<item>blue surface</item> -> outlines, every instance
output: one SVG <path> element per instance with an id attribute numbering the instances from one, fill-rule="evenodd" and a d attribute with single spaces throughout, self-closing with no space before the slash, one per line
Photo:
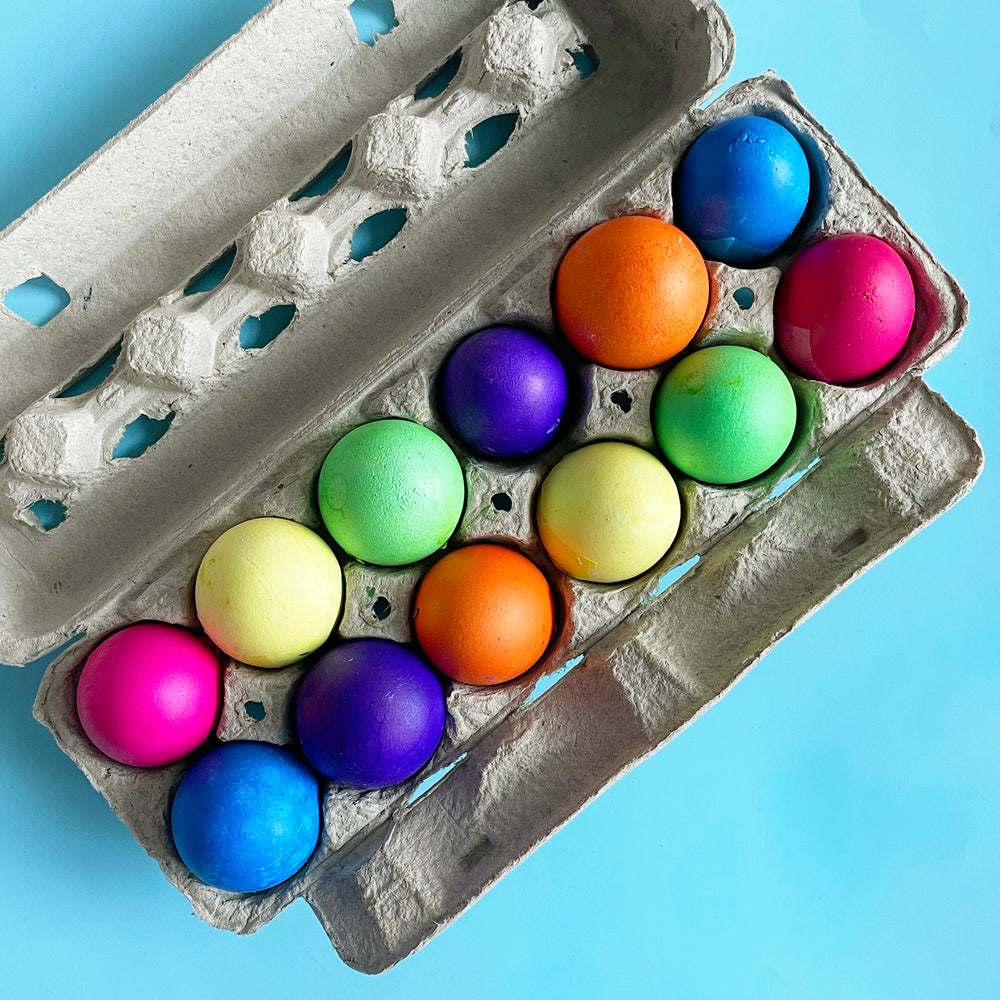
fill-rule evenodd
<path id="1" fill-rule="evenodd" d="M 859 580 L 790 636 L 725 698 L 666 749 L 618 783 L 421 952 L 381 978 L 366 979 L 341 964 L 305 903 L 298 902 L 255 936 L 244 939 L 202 924 L 29 712 L 41 672 L 38 666 L 0 676 L 0 952 L 4 994 L 21 998 L 435 997 L 466 988 L 478 998 L 652 996 L 695 998 L 880 998 L 985 1000 L 1000 995 L 1000 674 L 997 651 L 998 476 L 990 463 L 971 496 Z M 968 291 L 973 319 L 958 348 L 927 379 L 979 430 L 989 459 L 998 456 L 996 234 L 1000 229 L 1000 65 L 995 57 L 1000 15 L 992 0 L 865 0 L 835 5 L 819 0 L 726 0 L 739 45 L 732 82 L 774 66 Z M 7 0 L 0 42 L 0 225 L 16 217 L 248 17 L 260 2 Z"/>

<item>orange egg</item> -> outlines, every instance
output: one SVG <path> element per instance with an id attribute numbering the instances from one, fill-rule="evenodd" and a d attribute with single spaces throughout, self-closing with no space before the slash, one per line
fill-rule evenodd
<path id="1" fill-rule="evenodd" d="M 546 577 L 528 558 L 513 550 L 496 544 L 475 544 L 454 550 L 436 563 L 423 578 L 415 597 L 414 618 L 417 640 L 426 655 L 437 668 L 457 681 L 477 685 L 501 684 L 525 672 L 538 661 L 547 648 L 554 629 L 554 599 Z"/>
<path id="2" fill-rule="evenodd" d="M 692 240 L 670 223 L 646 216 L 625 216 L 606 221 L 588 230 L 571 246 L 559 266 L 555 280 L 554 301 L 557 321 L 570 343 L 586 357 L 606 367 L 632 370 L 656 366 L 680 353 L 692 339 L 706 314 L 709 297 L 709 280 L 705 262 Z"/>

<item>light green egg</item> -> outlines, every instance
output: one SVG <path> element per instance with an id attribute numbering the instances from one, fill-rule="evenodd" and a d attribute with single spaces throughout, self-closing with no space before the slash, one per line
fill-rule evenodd
<path id="1" fill-rule="evenodd" d="M 664 378 L 653 403 L 652 420 L 656 439 L 665 456 L 680 472 L 703 482 L 720 485 L 741 483 L 762 475 L 782 457 L 791 442 L 796 427 L 796 400 L 788 378 L 775 363 L 757 351 L 737 346 L 713 346 L 692 353 L 678 363 Z"/>
<path id="2" fill-rule="evenodd" d="M 415 422 L 399 419 L 372 421 L 349 432 L 333 446 L 321 468 L 318 486 L 318 501 L 322 519 L 335 541 L 348 553 L 363 562 L 387 566 L 406 565 L 424 558 L 443 546 L 457 527 L 465 502 L 465 484 L 461 466 L 447 443 L 431 430 Z"/>

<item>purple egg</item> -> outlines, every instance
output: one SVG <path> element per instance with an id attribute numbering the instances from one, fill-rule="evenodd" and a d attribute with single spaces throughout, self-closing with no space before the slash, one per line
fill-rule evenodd
<path id="1" fill-rule="evenodd" d="M 466 338 L 451 355 L 444 367 L 442 393 L 445 414 L 456 434 L 467 447 L 486 456 L 507 459 L 527 456 L 545 447 L 553 438 L 562 420 L 567 401 L 568 385 L 565 367 L 556 353 L 539 337 L 525 330 L 506 326 L 494 326 L 479 331 Z"/>
<path id="2" fill-rule="evenodd" d="M 442 737 L 446 714 L 442 685 L 432 668 L 410 649 L 385 639 L 369 638 L 344 642 L 320 658 L 303 680 L 296 699 L 296 727 L 303 752 L 314 768 L 338 785 L 359 789 L 381 788 L 397 784 L 417 772 L 433 754 Z"/>

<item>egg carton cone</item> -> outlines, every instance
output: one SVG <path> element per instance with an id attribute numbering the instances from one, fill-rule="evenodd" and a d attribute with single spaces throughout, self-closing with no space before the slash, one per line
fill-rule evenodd
<path id="1" fill-rule="evenodd" d="M 781 80 L 770 74 L 740 83 L 702 107 L 732 66 L 733 36 L 721 8 L 708 0 L 546 0 L 530 2 L 396 0 L 396 27 L 370 44 L 359 40 L 347 3 L 278 0 L 0 236 L 0 293 L 43 273 L 71 299 L 43 332 L 0 305 L 0 421 L 6 440 L 0 475 L 0 659 L 22 663 L 75 639 L 45 671 L 34 711 L 205 921 L 244 934 L 258 929 L 299 896 L 307 898 L 344 961 L 367 973 L 385 970 L 421 946 L 606 787 L 692 721 L 801 620 L 969 491 L 983 463 L 976 435 L 921 378 L 955 344 L 967 317 L 962 291 Z M 354 426 L 385 415 L 415 419 L 443 435 L 461 458 L 467 485 L 466 513 L 450 546 L 492 538 L 521 548 L 549 573 L 559 604 L 559 629 L 543 661 L 522 677 L 493 689 L 448 682 L 446 735 L 430 763 L 407 783 L 369 793 L 326 787 L 322 841 L 304 870 L 270 891 L 241 895 L 203 885 L 179 860 L 168 826 L 172 796 L 191 759 L 158 769 L 135 769 L 104 757 L 86 738 L 75 710 L 75 683 L 89 650 L 118 627 L 148 619 L 195 626 L 194 577 L 204 551 L 227 528 L 250 517 L 276 514 L 323 531 L 314 493 L 319 468 L 331 445 Z M 795 133 L 809 160 L 813 192 L 800 228 L 766 267 L 741 269 L 710 262 L 711 304 L 693 346 L 742 343 L 783 362 L 774 347 L 772 305 L 778 281 L 798 250 L 826 235 L 860 231 L 884 238 L 903 256 L 916 285 L 917 313 L 905 350 L 887 371 L 857 387 L 830 386 L 789 372 L 800 414 L 794 441 L 779 465 L 745 487 L 715 487 L 680 478 L 684 516 L 677 542 L 652 570 L 624 584 L 592 584 L 564 577 L 549 562 L 534 530 L 533 505 L 544 474 L 571 448 L 608 437 L 653 448 L 649 403 L 664 370 L 617 372 L 572 357 L 553 325 L 549 291 L 555 268 L 574 237 L 604 219 L 633 212 L 672 219 L 672 178 L 685 149 L 709 124 L 747 112 L 773 118 Z M 507 467 L 468 455 L 450 435 L 437 406 L 437 371 L 463 335 L 494 322 L 526 323 L 565 353 L 578 389 L 574 419 L 557 443 L 535 461 Z M 228 660 L 218 738 L 295 745 L 289 709 L 306 664 L 266 671 Z M 380 636 L 410 643 L 412 592 L 433 559 L 392 571 L 345 560 L 346 602 L 336 637 Z M 158 421 L 160 438 L 141 455 L 121 458 L 117 443 L 134 420 Z M 483 162 L 469 162 L 467 136 L 488 120 L 506 141 Z M 103 360 L 109 375 L 88 391 L 72 394 L 78 378 Z M 41 523 L 39 501 L 65 516 Z"/>

